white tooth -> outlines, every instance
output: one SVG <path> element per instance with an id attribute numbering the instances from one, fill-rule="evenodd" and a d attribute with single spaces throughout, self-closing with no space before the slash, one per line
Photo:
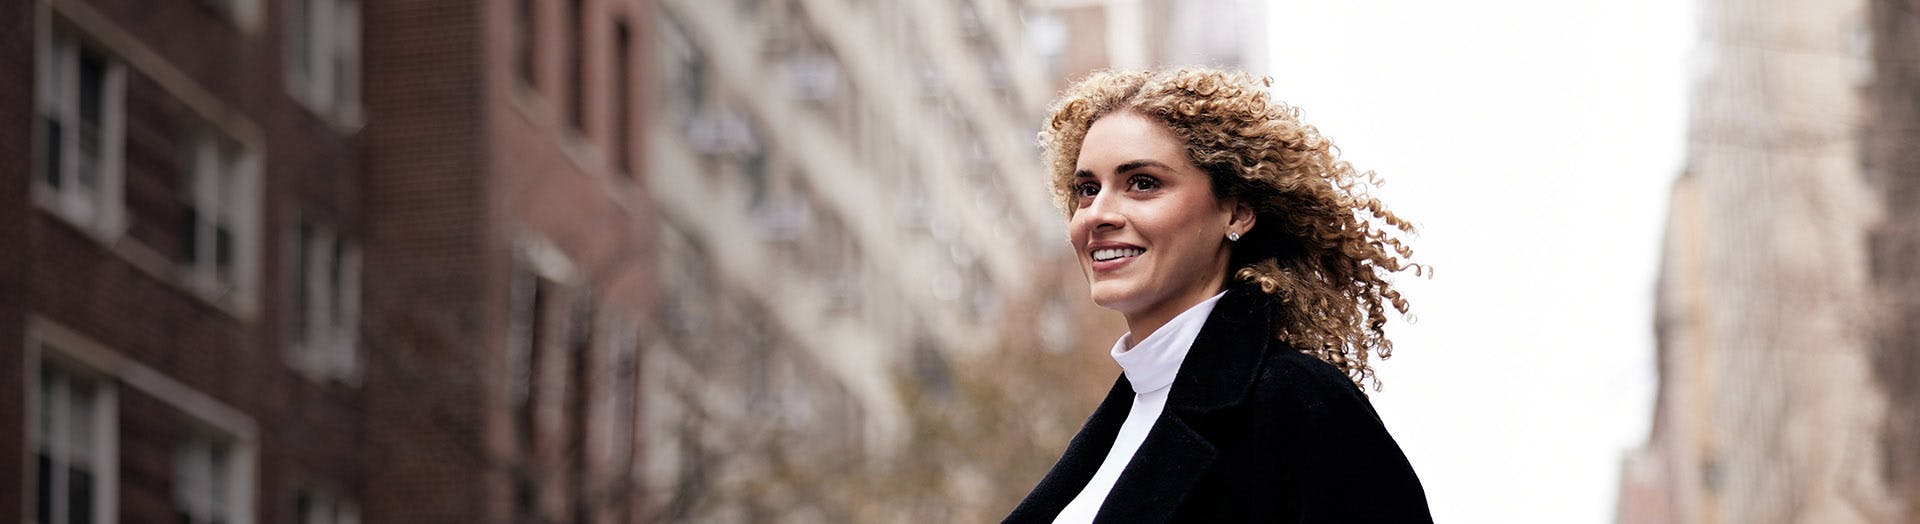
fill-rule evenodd
<path id="1" fill-rule="evenodd" d="M 1143 253 L 1145 249 L 1139 248 L 1107 248 L 1093 251 L 1092 258 L 1096 261 L 1107 261 L 1119 258 L 1133 256 L 1137 256 Z"/>

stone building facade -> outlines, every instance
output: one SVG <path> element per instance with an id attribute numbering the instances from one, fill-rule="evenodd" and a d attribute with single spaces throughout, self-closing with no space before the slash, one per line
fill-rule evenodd
<path id="1" fill-rule="evenodd" d="M 1920 521 L 1920 204 L 1920 134 L 1920 10 L 1910 2 L 1870 0 L 1868 9 L 1872 46 L 1872 81 L 1865 100 L 1868 116 L 1864 155 L 1867 178 L 1884 205 L 1880 222 L 1870 231 L 1869 250 L 1876 328 L 1872 340 L 1875 382 L 1886 389 L 1889 399 L 1889 412 L 1881 428 L 1887 458 L 1882 464 L 1888 487 L 1899 502 L 1897 521 Z"/>
<path id="2" fill-rule="evenodd" d="M 657 337 L 645 352 L 649 477 L 660 488 L 652 502 L 667 520 L 992 521 L 1004 516 L 1044 472 L 1119 373 L 1105 351 L 1124 329 L 1117 316 L 1093 307 L 1065 243 L 1063 215 L 1050 205 L 1035 138 L 1047 101 L 1065 82 L 1099 67 L 1255 61 L 1252 31 L 1231 32 L 1224 42 L 1204 42 L 1206 22 L 1253 18 L 1245 2 L 1213 2 L 1215 9 L 1174 9 L 1172 2 L 945 0 L 878 2 L 819 0 L 745 0 L 726 2 L 664 0 L 657 21 L 659 105 L 650 135 L 650 183 L 660 211 Z"/>
<path id="3" fill-rule="evenodd" d="M 1617 519 L 1625 522 L 1912 522 L 1914 434 L 1913 311 L 1903 287 L 1913 273 L 1913 64 L 1894 57 L 1913 57 L 1913 13 L 1892 1 L 1834 2 L 1724 0 L 1703 2 L 1687 166 L 1673 187 L 1654 318 L 1660 382 L 1650 442 L 1625 460 Z"/>
<path id="4" fill-rule="evenodd" d="M 984 521 L 1002 517 L 1051 462 L 1118 371 L 1101 352 L 1121 330 L 1093 311 L 1064 241 L 1062 216 L 1049 202 L 1033 138 L 1051 85 L 1021 23 L 1031 6 L 1008 0 L 865 2 L 794 0 L 706 2 L 660 1 L 655 42 L 660 91 L 649 137 L 649 185 L 658 203 L 659 306 L 645 355 L 649 476 L 660 489 L 652 502 L 667 520 Z"/>

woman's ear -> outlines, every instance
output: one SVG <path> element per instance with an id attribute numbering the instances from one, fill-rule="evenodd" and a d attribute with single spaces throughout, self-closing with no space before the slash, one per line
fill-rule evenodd
<path id="1" fill-rule="evenodd" d="M 1236 200 L 1232 204 L 1232 212 L 1228 226 L 1228 231 L 1236 233 L 1236 236 L 1243 236 L 1254 227 L 1256 214 L 1251 207 Z"/>

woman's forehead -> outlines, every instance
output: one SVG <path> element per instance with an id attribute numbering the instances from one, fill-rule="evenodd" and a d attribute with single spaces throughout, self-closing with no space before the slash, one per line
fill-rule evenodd
<path id="1" fill-rule="evenodd" d="M 1076 172 L 1089 171 L 1096 173 L 1120 171 L 1124 167 L 1143 167 L 1143 162 L 1157 163 L 1169 168 L 1192 167 L 1187 161 L 1184 146 L 1165 124 L 1135 112 L 1125 112 L 1105 116 L 1093 122 L 1082 142 L 1075 168 Z"/>

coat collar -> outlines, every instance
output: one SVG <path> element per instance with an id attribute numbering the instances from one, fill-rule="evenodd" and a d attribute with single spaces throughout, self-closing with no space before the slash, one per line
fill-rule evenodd
<path id="1" fill-rule="evenodd" d="M 1228 291 L 1217 303 L 1176 375 L 1168 400 L 1167 408 L 1184 412 L 1204 412 L 1237 403 L 1250 387 L 1272 339 L 1271 319 L 1273 298 L 1251 285 L 1240 285 Z"/>
<path id="2" fill-rule="evenodd" d="M 1215 447 L 1204 433 L 1195 430 L 1191 420 L 1202 414 L 1240 402 L 1251 385 L 1266 351 L 1270 350 L 1272 299 L 1257 288 L 1243 284 L 1230 289 L 1215 306 L 1175 377 L 1166 406 L 1108 496 L 1096 520 L 1161 521 L 1170 517 L 1192 486 L 1202 478 L 1215 458 Z M 1133 400 L 1132 389 L 1123 374 L 1050 472 L 1005 521 L 1010 522 L 1049 522 L 1078 494 L 1101 465 L 1129 411 Z"/>

